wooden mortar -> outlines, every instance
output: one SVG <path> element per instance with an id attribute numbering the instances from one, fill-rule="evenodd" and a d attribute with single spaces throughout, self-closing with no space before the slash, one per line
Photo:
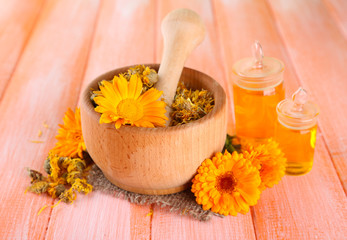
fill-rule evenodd
<path id="1" fill-rule="evenodd" d="M 125 71 L 132 66 L 128 66 L 110 71 L 100 76 L 90 83 L 83 93 L 81 104 L 82 131 L 87 149 L 90 155 L 109 181 L 121 188 L 130 191 L 143 194 L 152 194 L 157 195 L 175 193 L 187 188 L 197 169 L 203 161 L 222 149 L 225 143 L 227 124 L 226 95 L 222 87 L 208 75 L 192 69 L 184 68 L 182 72 L 181 79 L 187 86 L 196 89 L 206 89 L 212 93 L 215 99 L 215 106 L 209 114 L 199 120 L 180 126 L 157 128 L 141 128 L 129 126 L 123 126 L 117 130 L 113 124 L 99 124 L 100 113 L 95 112 L 90 99 L 90 89 L 96 89 L 100 80 L 111 80 L 116 75 Z M 148 64 L 152 68 L 158 70 L 159 64 Z"/>

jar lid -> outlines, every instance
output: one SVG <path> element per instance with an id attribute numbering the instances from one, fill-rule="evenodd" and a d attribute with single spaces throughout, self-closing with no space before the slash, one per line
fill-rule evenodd
<path id="1" fill-rule="evenodd" d="M 317 105 L 311 101 L 308 101 L 308 95 L 306 90 L 301 87 L 292 95 L 292 99 L 286 99 L 282 101 L 278 104 L 276 109 L 278 116 L 278 120 L 284 125 L 291 128 L 301 129 L 305 129 L 311 127 L 313 127 L 316 123 L 316 119 L 319 113 L 319 109 Z"/>
<path id="2" fill-rule="evenodd" d="M 284 64 L 279 60 L 275 58 L 271 57 L 264 57 L 262 48 L 259 42 L 257 40 L 253 46 L 253 57 L 245 58 L 238 61 L 233 65 L 232 70 L 232 75 L 235 83 L 241 87 L 251 90 L 259 90 L 279 85 L 283 80 Z"/>

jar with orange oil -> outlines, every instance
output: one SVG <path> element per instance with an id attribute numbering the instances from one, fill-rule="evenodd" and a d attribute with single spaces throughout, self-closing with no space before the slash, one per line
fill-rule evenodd
<path id="1" fill-rule="evenodd" d="M 287 159 L 286 170 L 286 174 L 291 175 L 300 175 L 308 173 L 311 169 L 313 164 L 314 152 L 316 140 L 317 126 L 317 118 L 319 111 L 317 105 L 310 101 L 309 102 L 307 92 L 302 88 L 300 88 L 293 94 L 292 99 L 287 99 L 280 102 L 277 106 L 277 120 L 275 132 L 275 139 L 284 153 Z"/>
<path id="2" fill-rule="evenodd" d="M 274 136 L 276 118 L 276 107 L 279 102 L 285 98 L 285 92 L 283 84 L 283 80 L 284 64 L 278 59 L 270 57 L 264 57 L 261 45 L 256 41 L 253 47 L 253 57 L 241 59 L 233 65 L 232 70 L 233 89 L 234 101 L 234 108 L 236 127 L 236 134 L 240 139 L 242 143 L 243 140 L 261 142 L 266 139 Z"/>

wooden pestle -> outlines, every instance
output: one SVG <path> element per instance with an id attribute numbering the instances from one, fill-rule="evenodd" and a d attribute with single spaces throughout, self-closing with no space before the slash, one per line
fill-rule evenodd
<path id="1" fill-rule="evenodd" d="M 169 120 L 165 123 L 168 127 L 171 121 L 170 114 L 172 110 L 171 108 L 175 95 L 177 87 L 186 59 L 197 46 L 203 41 L 205 34 L 205 27 L 199 15 L 194 11 L 187 9 L 176 9 L 168 14 L 164 19 L 161 26 L 164 42 L 164 49 L 161 64 L 158 72 L 159 80 L 155 86 L 159 90 L 164 91 L 162 96 L 167 104 L 166 109 L 167 110 L 166 115 Z"/>

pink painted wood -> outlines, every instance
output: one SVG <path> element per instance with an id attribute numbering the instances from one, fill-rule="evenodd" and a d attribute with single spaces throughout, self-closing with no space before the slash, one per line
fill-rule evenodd
<path id="1" fill-rule="evenodd" d="M 347 59 L 347 23 L 345 15 L 347 6 L 343 0 L 292 1 L 222 0 L 165 1 L 55 0 L 10 1 L 0 0 L 0 82 L 3 86 L 0 90 L 0 167 L 3 171 L 0 175 L 0 239 L 227 239 L 344 239 L 347 234 L 347 202 L 343 184 L 346 188 L 347 131 L 345 122 L 347 95 L 347 70 L 344 66 Z M 162 50 L 160 22 L 167 12 L 180 7 L 187 7 L 199 13 L 206 24 L 207 36 L 202 45 L 195 50 L 185 65 L 212 75 L 225 88 L 230 102 L 229 133 L 233 133 L 231 80 L 229 76 L 232 64 L 237 60 L 251 54 L 250 46 L 256 38 L 262 43 L 265 55 L 280 58 L 286 65 L 285 78 L 288 96 L 300 85 L 307 88 L 321 108 L 317 145 L 313 169 L 309 174 L 299 177 L 284 177 L 280 184 L 264 192 L 258 203 L 249 214 L 223 218 L 214 217 L 211 221 L 204 223 L 154 207 L 153 216 L 145 216 L 151 211 L 151 206 L 137 206 L 96 191 L 86 196 L 81 195 L 73 205 L 60 204 L 54 209 L 47 208 L 37 217 L 38 210 L 46 204 L 50 205 L 54 203 L 50 198 L 23 192 L 30 183 L 24 168 L 29 167 L 42 171 L 43 160 L 54 142 L 57 126 L 67 108 L 76 106 L 81 89 L 93 79 L 105 71 L 127 65 L 142 63 L 160 62 Z M 51 128 L 45 129 L 42 122 L 47 123 Z M 43 135 L 38 137 L 38 130 L 43 130 Z M 34 143 L 29 140 L 39 140 L 43 143 Z"/>
<path id="2" fill-rule="evenodd" d="M 346 39 L 347 37 L 347 17 L 345 13 L 346 13 L 347 5 L 347 1 L 341 0 L 323 0 L 323 2 L 325 5 L 329 14 L 334 18 L 336 24 L 341 30 L 345 37 Z"/>
<path id="3" fill-rule="evenodd" d="M 44 0 L 25 1 L 25 2 L 17 0 L 12 1 L 2 0 L 0 2 L 0 11 L 0 62 L 4 64 L 0 64 L 0 83 L 2 87 L 0 90 L 0 99 L 1 99 L 4 91 L 5 91 L 11 76 L 15 68 L 21 54 L 31 34 L 43 4 Z"/>

